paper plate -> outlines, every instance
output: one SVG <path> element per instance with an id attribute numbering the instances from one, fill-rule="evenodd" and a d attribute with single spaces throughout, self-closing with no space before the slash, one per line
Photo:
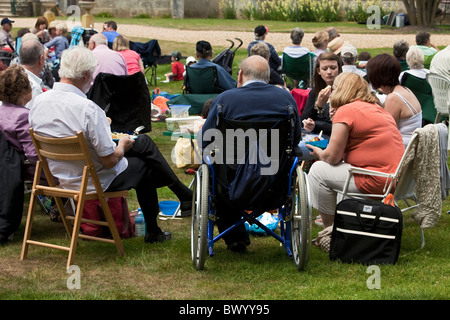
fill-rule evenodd
<path id="1" fill-rule="evenodd" d="M 134 135 L 130 135 L 130 138 L 133 139 L 137 139 L 138 136 Z M 120 141 L 118 140 L 120 139 L 114 139 L 113 137 L 113 141 L 116 142 Z"/>
<path id="2" fill-rule="evenodd" d="M 318 140 L 320 141 L 315 141 L 305 142 L 307 148 L 309 145 L 321 148 L 321 149 L 325 149 L 326 148 L 328 144 L 328 140 Z"/>

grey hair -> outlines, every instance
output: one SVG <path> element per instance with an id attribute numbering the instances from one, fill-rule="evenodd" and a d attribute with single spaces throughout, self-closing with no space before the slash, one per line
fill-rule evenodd
<path id="1" fill-rule="evenodd" d="M 240 69 L 243 74 L 247 80 L 256 80 L 263 81 L 268 83 L 270 79 L 270 68 L 268 63 L 266 59 L 258 55 L 253 55 L 243 60 L 240 65 Z"/>
<path id="2" fill-rule="evenodd" d="M 409 44 L 404 40 L 400 40 L 395 43 L 394 42 L 393 51 L 393 55 L 397 58 L 404 58 L 409 48 Z"/>
<path id="3" fill-rule="evenodd" d="M 408 65 L 410 69 L 423 69 L 424 67 L 424 54 L 422 50 L 420 48 L 416 47 L 411 47 L 408 51 L 406 55 L 406 60 Z"/>
<path id="4" fill-rule="evenodd" d="M 258 55 L 263 57 L 264 58 L 268 59 L 270 56 L 270 50 L 267 44 L 263 42 L 259 42 L 257 43 L 251 47 L 250 51 L 250 55 Z"/>
<path id="5" fill-rule="evenodd" d="M 291 32 L 290 37 L 292 41 L 292 43 L 296 45 L 300 45 L 304 36 L 304 30 L 298 27 L 295 27 Z"/>
<path id="6" fill-rule="evenodd" d="M 23 65 L 28 66 L 32 66 L 36 64 L 39 60 L 39 59 L 44 53 L 44 48 L 42 44 L 36 39 L 31 38 L 26 41 L 23 42 L 20 48 L 20 64 Z"/>
<path id="7" fill-rule="evenodd" d="M 74 79 L 79 79 L 83 77 L 85 72 L 87 72 L 92 76 L 96 69 L 98 62 L 97 58 L 94 55 L 89 49 L 82 46 L 74 46 L 74 47 L 64 50 L 61 57 L 59 75 L 61 78 Z"/>

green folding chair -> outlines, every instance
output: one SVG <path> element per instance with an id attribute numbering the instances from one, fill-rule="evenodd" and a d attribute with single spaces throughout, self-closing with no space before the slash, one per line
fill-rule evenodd
<path id="1" fill-rule="evenodd" d="M 283 52 L 282 59 L 282 73 L 285 79 L 287 78 L 294 84 L 295 88 L 299 88 L 299 85 L 302 80 L 305 84 L 300 88 L 304 89 L 310 87 L 311 88 L 314 69 L 314 54 L 310 52 L 310 53 L 297 58 L 293 58 Z"/>
<path id="2" fill-rule="evenodd" d="M 218 78 L 217 71 L 216 67 L 212 66 L 203 68 L 193 68 L 188 66 L 186 69 L 186 73 L 184 85 L 184 93 L 199 94 L 209 94 L 220 93 L 221 91 L 218 84 Z"/>

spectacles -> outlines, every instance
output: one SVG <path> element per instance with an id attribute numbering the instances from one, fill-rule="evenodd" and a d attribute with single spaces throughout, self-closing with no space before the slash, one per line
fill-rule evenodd
<path id="1" fill-rule="evenodd" d="M 239 74 L 241 70 L 240 69 L 236 72 L 236 76 L 239 76 Z"/>

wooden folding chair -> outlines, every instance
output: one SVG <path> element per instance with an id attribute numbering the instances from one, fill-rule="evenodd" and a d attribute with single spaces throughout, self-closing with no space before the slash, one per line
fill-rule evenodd
<path id="1" fill-rule="evenodd" d="M 85 139 L 82 132 L 78 132 L 76 136 L 61 138 L 51 138 L 41 136 L 34 132 L 33 128 L 30 128 L 30 134 L 36 149 L 39 159 L 37 163 L 29 206 L 22 249 L 20 257 L 20 261 L 26 259 L 28 253 L 29 245 L 37 245 L 57 249 L 64 250 L 69 252 L 67 264 L 67 268 L 73 264 L 78 241 L 79 238 L 100 241 L 115 244 L 121 256 L 125 253 L 123 244 L 117 229 L 109 207 L 107 203 L 107 198 L 120 197 L 125 197 L 129 194 L 127 190 L 123 191 L 105 193 L 102 188 Z M 30 240 L 37 195 L 53 196 L 54 197 L 62 219 L 65 228 L 71 240 L 69 246 L 63 246 L 32 240 Z M 48 165 L 47 159 L 62 161 L 82 161 L 85 163 L 81 180 L 81 185 L 79 190 L 65 189 L 56 186 Z M 82 218 L 84 202 L 84 200 L 98 199 L 102 208 L 106 221 L 99 221 Z M 82 222 L 109 227 L 113 239 L 96 237 L 80 234 L 80 227 Z M 66 213 L 62 198 L 72 199 L 77 202 L 77 208 L 74 216 L 70 216 Z M 87 193 L 87 187 L 89 178 L 95 186 L 96 192 L 92 193 Z M 38 184 L 43 170 L 48 183 L 48 186 Z"/>

